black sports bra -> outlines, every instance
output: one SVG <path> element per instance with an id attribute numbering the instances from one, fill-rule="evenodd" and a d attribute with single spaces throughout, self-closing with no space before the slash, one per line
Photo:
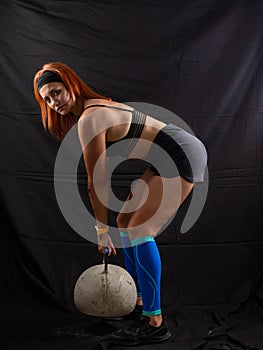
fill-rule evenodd
<path id="1" fill-rule="evenodd" d="M 114 156 L 118 155 L 126 157 L 129 155 L 135 146 L 138 140 L 141 136 L 145 123 L 146 118 L 146 114 L 143 113 L 134 109 L 132 110 L 127 109 L 113 106 L 96 104 L 85 107 L 84 110 L 93 107 L 103 107 L 116 109 L 124 111 L 127 111 L 132 113 L 132 118 L 131 122 L 130 127 L 127 134 L 122 138 L 118 140 L 114 141 L 107 141 L 106 144 L 106 148 L 108 148 L 115 143 L 121 141 L 128 139 L 130 139 L 130 141 L 128 145 L 120 150 L 118 150 L 118 154 L 113 154 L 113 152 L 110 152 L 110 156 Z"/>

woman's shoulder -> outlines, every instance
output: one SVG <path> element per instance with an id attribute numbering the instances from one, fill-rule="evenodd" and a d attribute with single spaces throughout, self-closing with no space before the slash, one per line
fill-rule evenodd
<path id="1" fill-rule="evenodd" d="M 100 109 L 115 110 L 113 109 L 117 110 L 130 111 L 130 112 L 134 110 L 133 109 L 132 107 L 128 105 L 117 101 L 102 99 L 90 99 L 84 102 L 84 111 L 90 110 L 89 111 L 89 112 Z"/>
<path id="2" fill-rule="evenodd" d="M 103 121 L 101 122 L 105 123 L 107 119 L 108 120 L 112 119 L 116 120 L 120 119 L 129 121 L 131 117 L 131 113 L 133 112 L 133 108 L 125 104 L 119 102 L 104 100 L 92 99 L 94 100 L 88 100 L 84 105 L 83 111 L 78 121 L 97 122 Z"/>
<path id="3" fill-rule="evenodd" d="M 78 121 L 78 129 L 87 128 L 96 129 L 101 127 L 102 124 L 106 130 L 107 129 L 115 125 L 130 123 L 132 116 L 133 108 L 125 104 L 113 101 L 105 100 L 101 100 L 96 99 L 90 100 L 84 104 L 84 109 Z"/>

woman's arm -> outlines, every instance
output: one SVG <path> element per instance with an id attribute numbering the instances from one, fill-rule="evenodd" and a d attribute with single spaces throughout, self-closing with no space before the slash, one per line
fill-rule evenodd
<path id="1" fill-rule="evenodd" d="M 88 177 L 88 193 L 96 219 L 97 223 L 97 227 L 102 228 L 108 224 L 108 210 L 109 190 L 109 186 L 107 162 L 105 146 L 105 132 L 102 132 L 94 138 L 85 149 L 83 153 L 84 157 L 85 166 L 87 171 Z"/>
<path id="2" fill-rule="evenodd" d="M 78 130 L 81 145 L 82 145 L 85 166 L 88 176 L 88 193 L 96 220 L 96 226 L 99 228 L 105 228 L 108 224 L 108 212 L 109 190 L 110 185 L 108 175 L 108 169 L 106 153 L 106 130 L 102 130 L 101 126 L 97 127 L 93 119 L 88 117 L 79 121 Z M 99 251 L 104 252 L 103 246 L 108 246 L 113 253 L 116 254 L 115 249 L 107 233 L 105 234 L 99 235 L 98 241 L 99 245 Z"/>

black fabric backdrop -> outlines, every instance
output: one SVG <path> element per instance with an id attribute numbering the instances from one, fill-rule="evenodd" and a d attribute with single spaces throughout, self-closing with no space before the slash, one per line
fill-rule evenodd
<path id="1" fill-rule="evenodd" d="M 209 190 L 207 200 L 200 218 L 187 234 L 181 235 L 179 229 L 187 207 L 187 202 L 171 224 L 157 240 L 163 261 L 162 290 L 163 307 L 174 336 L 166 344 L 152 345 L 144 348 L 181 349 L 224 349 L 211 344 L 234 344 L 231 349 L 263 349 L 262 241 L 262 108 L 263 69 L 262 32 L 263 2 L 210 0 L 184 1 L 37 1 L 2 0 L 0 5 L 1 51 L 1 92 L 0 103 L 1 123 L 0 136 L 1 271 L 0 285 L 2 349 L 92 349 L 96 346 L 118 348 L 101 342 L 105 334 L 121 325 L 77 314 L 73 301 L 73 289 L 77 278 L 86 268 L 101 262 L 95 246 L 74 232 L 64 219 L 56 202 L 53 180 L 54 163 L 60 142 L 42 130 L 39 108 L 33 96 L 32 81 L 34 74 L 45 62 L 60 61 L 70 65 L 94 90 L 120 101 L 141 101 L 161 106 L 179 115 L 206 145 L 209 158 Z M 120 167 L 113 178 L 113 188 L 123 199 L 129 190 L 130 181 L 142 171 L 139 162 L 137 169 Z M 84 166 L 80 163 L 80 190 L 84 199 L 86 190 Z M 122 251 L 118 250 L 118 256 L 111 259 L 112 263 L 123 265 Z"/>

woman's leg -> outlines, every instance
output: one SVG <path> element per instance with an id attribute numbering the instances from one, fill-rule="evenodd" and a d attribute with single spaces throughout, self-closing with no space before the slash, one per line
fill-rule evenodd
<path id="1" fill-rule="evenodd" d="M 159 327 L 162 322 L 162 318 L 160 306 L 160 280 L 161 262 L 157 246 L 153 238 L 160 231 L 162 227 L 172 216 L 193 188 L 193 184 L 179 177 L 170 179 L 157 176 L 150 170 L 140 179 L 144 180 L 136 183 L 133 189 L 133 203 L 127 201 L 120 213 L 117 220 L 119 227 L 127 232 L 132 242 L 136 267 L 136 271 L 141 289 L 142 297 L 144 306 L 143 313 L 150 318 L 150 325 Z M 127 213 L 128 209 L 132 212 Z"/>
<path id="2" fill-rule="evenodd" d="M 134 252 L 135 261 L 137 274 L 141 290 L 143 305 L 143 315 L 147 316 L 151 319 L 149 323 L 153 326 L 159 327 L 162 323 L 160 292 L 161 278 L 161 261 L 159 252 L 155 241 L 153 237 L 149 236 L 143 236 L 145 237 L 137 238 L 132 241 Z"/>
<path id="3" fill-rule="evenodd" d="M 129 273 L 133 279 L 135 283 L 137 292 L 137 305 L 142 305 L 142 300 L 139 283 L 138 277 L 136 269 L 136 265 L 135 261 L 133 248 L 131 242 L 127 233 L 122 231 L 120 231 L 120 235 L 122 243 L 124 259 L 125 263 L 126 269 Z"/>
<path id="4" fill-rule="evenodd" d="M 127 233 L 127 229 L 129 221 L 135 209 L 138 205 L 138 203 L 131 203 L 131 199 L 137 199 L 133 196 L 133 192 L 130 192 L 126 199 L 123 209 L 125 213 L 119 214 L 117 218 L 117 222 L 120 233 L 122 243 L 125 265 L 127 270 L 134 280 L 136 285 L 137 291 L 137 305 L 142 305 L 142 300 L 139 283 L 137 274 L 136 269 L 136 265 L 134 255 L 134 251 L 131 242 Z M 152 176 L 152 171 L 148 170 L 147 169 L 141 178 L 146 184 Z M 138 188 L 138 182 L 136 185 L 138 189 L 136 190 L 142 192 L 142 187 Z M 133 206 L 134 210 L 131 210 L 131 206 Z"/>
<path id="5" fill-rule="evenodd" d="M 174 178 L 162 178 L 153 174 L 152 172 L 152 176 L 147 178 L 147 181 L 140 181 L 144 178 L 140 179 L 138 183 L 136 183 L 133 189 L 133 202 L 130 206 L 130 210 L 135 209 L 130 213 L 126 214 L 121 212 L 119 215 L 119 221 L 123 217 L 128 216 L 126 223 L 125 230 L 128 233 L 131 240 L 145 235 L 146 234 L 155 237 L 159 232 L 160 234 L 162 228 L 167 222 L 176 212 L 182 203 L 190 193 L 193 188 L 194 184 L 186 180 L 179 176 Z M 127 210 L 129 207 L 129 202 L 126 202 L 123 207 Z"/>

